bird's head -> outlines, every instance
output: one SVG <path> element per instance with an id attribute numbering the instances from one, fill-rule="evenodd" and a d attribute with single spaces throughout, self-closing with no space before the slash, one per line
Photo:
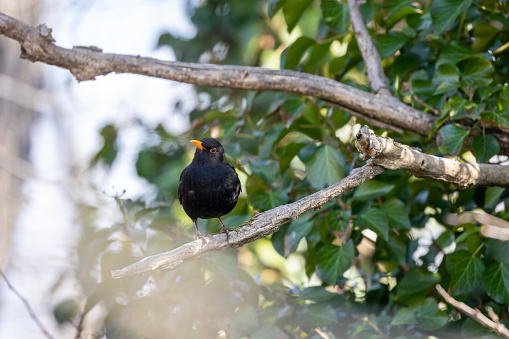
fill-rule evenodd
<path id="1" fill-rule="evenodd" d="M 196 146 L 197 148 L 194 155 L 193 162 L 197 162 L 201 163 L 205 162 L 210 163 L 216 163 L 225 162 L 225 158 L 224 149 L 222 145 L 216 140 L 212 138 L 204 138 L 200 140 L 191 140 L 190 142 Z"/>

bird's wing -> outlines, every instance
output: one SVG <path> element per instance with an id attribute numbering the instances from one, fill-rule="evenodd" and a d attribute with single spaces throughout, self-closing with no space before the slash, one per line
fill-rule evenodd
<path id="1" fill-rule="evenodd" d="M 184 188 L 183 185 L 182 178 L 187 169 L 187 166 L 181 173 L 179 180 L 178 193 L 178 198 L 181 205 L 182 205 L 182 200 Z"/>

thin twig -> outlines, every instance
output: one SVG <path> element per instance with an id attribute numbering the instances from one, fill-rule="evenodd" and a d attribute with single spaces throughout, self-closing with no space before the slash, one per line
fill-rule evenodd
<path id="1" fill-rule="evenodd" d="M 326 339 L 331 339 L 329 335 L 319 327 L 317 327 L 316 326 L 315 331 L 321 338 Z"/>
<path id="2" fill-rule="evenodd" d="M 509 338 L 509 331 L 502 323 L 493 321 L 488 318 L 477 309 L 473 309 L 467 305 L 462 302 L 456 300 L 450 295 L 438 284 L 435 287 L 438 292 L 448 304 L 449 304 L 483 326 L 489 329 L 494 331 L 505 338 Z"/>
<path id="3" fill-rule="evenodd" d="M 414 93 L 413 98 L 414 100 L 421 105 L 427 108 L 432 114 L 436 116 L 440 116 L 441 115 L 440 111 L 436 110 L 436 109 L 425 102 L 416 95 Z"/>
<path id="4" fill-rule="evenodd" d="M 30 316 L 39 328 L 44 335 L 48 338 L 52 339 L 54 338 L 46 329 L 42 323 L 36 315 L 32 308 L 28 302 L 13 286 L 7 278 L 5 274 L 4 274 L 2 270 L 0 270 L 0 275 L 5 281 L 8 287 L 14 295 L 15 295 L 21 300 L 28 312 Z"/>
<path id="5" fill-rule="evenodd" d="M 365 25 L 359 9 L 359 5 L 356 0 L 348 0 L 350 11 L 350 18 L 357 42 L 365 65 L 369 80 L 370 86 L 374 93 L 383 95 L 390 98 L 392 95 L 386 84 L 386 80 L 380 56 L 373 42 Z"/>

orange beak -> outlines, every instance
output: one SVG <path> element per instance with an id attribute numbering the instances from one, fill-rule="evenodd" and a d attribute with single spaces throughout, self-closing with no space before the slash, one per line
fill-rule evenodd
<path id="1" fill-rule="evenodd" d="M 195 140 L 191 140 L 190 142 L 197 147 L 202 150 L 204 150 L 204 148 L 201 141 Z"/>

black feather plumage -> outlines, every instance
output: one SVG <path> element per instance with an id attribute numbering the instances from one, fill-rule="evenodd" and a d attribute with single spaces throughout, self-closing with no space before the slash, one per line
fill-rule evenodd
<path id="1" fill-rule="evenodd" d="M 226 232 L 229 240 L 228 230 L 224 225 L 220 218 L 230 212 L 236 206 L 241 189 L 240 181 L 234 167 L 226 161 L 223 146 L 216 140 L 212 138 L 205 138 L 199 141 L 193 140 L 192 143 L 197 147 L 191 164 L 185 168 L 181 174 L 178 190 L 178 198 L 186 213 L 193 221 L 195 225 L 197 237 L 201 238 L 206 241 L 202 234 L 198 230 L 196 222 L 198 218 L 205 219 L 214 218 L 218 218 L 222 225 L 222 232 Z"/>

